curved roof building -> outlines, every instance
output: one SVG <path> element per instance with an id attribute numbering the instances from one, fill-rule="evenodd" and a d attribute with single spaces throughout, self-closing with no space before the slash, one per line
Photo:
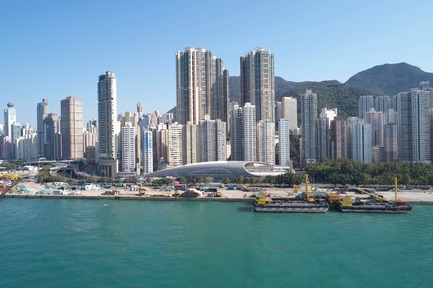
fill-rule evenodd
<path id="1" fill-rule="evenodd" d="M 173 177 L 182 176 L 186 178 L 191 177 L 211 177 L 215 179 L 232 178 L 236 178 L 241 176 L 246 177 L 256 177 L 275 176 L 283 174 L 289 171 L 284 169 L 275 167 L 265 163 L 249 161 L 215 161 L 211 162 L 206 162 L 184 165 L 157 171 L 147 174 L 146 177 Z"/>

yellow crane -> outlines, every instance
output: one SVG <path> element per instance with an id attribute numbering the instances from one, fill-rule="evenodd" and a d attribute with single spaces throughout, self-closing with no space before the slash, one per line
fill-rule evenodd
<path id="1" fill-rule="evenodd" d="M 307 201 L 311 203 L 315 202 L 314 197 L 312 194 L 312 189 L 309 182 L 309 178 L 308 174 L 306 174 L 305 179 L 306 183 L 305 192 Z"/>
<path id="2" fill-rule="evenodd" d="M 366 191 L 358 187 L 354 187 L 352 188 L 363 194 L 369 195 L 371 197 L 377 202 L 388 202 L 380 196 Z"/>

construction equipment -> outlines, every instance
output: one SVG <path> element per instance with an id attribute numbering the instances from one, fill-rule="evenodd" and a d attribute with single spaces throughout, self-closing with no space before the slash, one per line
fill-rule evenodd
<path id="1" fill-rule="evenodd" d="M 147 191 L 147 189 L 143 187 L 140 187 L 139 190 L 139 194 L 140 196 L 144 196 L 146 191 Z"/>

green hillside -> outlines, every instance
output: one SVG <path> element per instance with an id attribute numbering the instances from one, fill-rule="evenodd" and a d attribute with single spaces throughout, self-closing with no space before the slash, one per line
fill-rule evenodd
<path id="1" fill-rule="evenodd" d="M 374 93 L 380 95 L 395 95 L 400 92 L 407 91 L 411 88 L 419 87 L 419 83 L 422 81 L 428 81 L 433 85 L 433 73 L 425 72 L 419 68 L 405 63 L 400 63 L 396 64 L 389 64 L 379 65 L 358 73 L 351 77 L 346 83 L 352 86 L 363 88 L 373 92 Z"/>
<path id="2" fill-rule="evenodd" d="M 280 77 L 275 77 L 275 92 L 276 100 L 280 101 L 282 97 L 287 96 L 298 98 L 302 94 L 308 89 L 317 94 L 318 102 L 318 111 L 325 107 L 328 108 L 337 108 L 339 116 L 346 118 L 349 116 L 357 116 L 357 108 L 359 96 L 372 94 L 368 90 L 355 87 L 345 84 L 343 84 L 335 80 L 330 81 L 314 82 L 309 81 L 303 82 L 295 82 L 287 81 Z M 240 101 L 239 76 L 230 76 L 230 95 L 231 101 Z"/>

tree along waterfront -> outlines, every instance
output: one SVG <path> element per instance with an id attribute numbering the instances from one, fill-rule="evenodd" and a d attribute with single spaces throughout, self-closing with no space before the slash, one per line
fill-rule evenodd
<path id="1" fill-rule="evenodd" d="M 424 163 L 411 163 L 399 161 L 380 163 L 373 163 L 367 164 L 360 162 L 356 162 L 346 159 L 339 159 L 337 160 L 311 164 L 305 167 L 305 172 L 309 174 L 316 182 L 321 183 L 358 185 L 362 184 L 383 185 L 388 185 L 393 182 L 394 176 L 398 178 L 399 184 L 404 185 L 433 185 L 433 165 Z"/>
<path id="2" fill-rule="evenodd" d="M 319 163 L 315 163 L 307 165 L 302 172 L 308 173 L 313 181 L 317 183 L 331 184 L 336 185 L 390 185 L 393 181 L 395 175 L 399 179 L 399 184 L 404 185 L 429 186 L 433 186 L 433 165 L 422 163 L 412 163 L 397 161 L 382 163 L 373 163 L 367 164 L 360 162 L 355 162 L 348 159 L 339 159 L 335 161 L 327 161 Z M 304 177 L 301 173 L 297 174 L 288 173 L 278 176 L 269 176 L 260 178 L 254 177 L 240 177 L 232 179 L 223 179 L 222 183 L 227 184 L 265 184 L 290 186 L 300 184 L 304 182 Z M 175 182 L 192 185 L 199 183 L 208 183 L 214 180 L 208 177 L 177 177 L 177 179 L 144 179 L 144 183 L 156 185 L 168 185 Z M 50 166 L 45 166 L 39 172 L 38 182 L 52 182 L 64 180 L 65 176 L 50 175 Z M 123 182 L 134 183 L 138 182 L 138 178 L 130 179 L 112 179 L 95 177 L 91 179 L 80 179 L 79 182 L 95 182 L 112 183 Z"/>

